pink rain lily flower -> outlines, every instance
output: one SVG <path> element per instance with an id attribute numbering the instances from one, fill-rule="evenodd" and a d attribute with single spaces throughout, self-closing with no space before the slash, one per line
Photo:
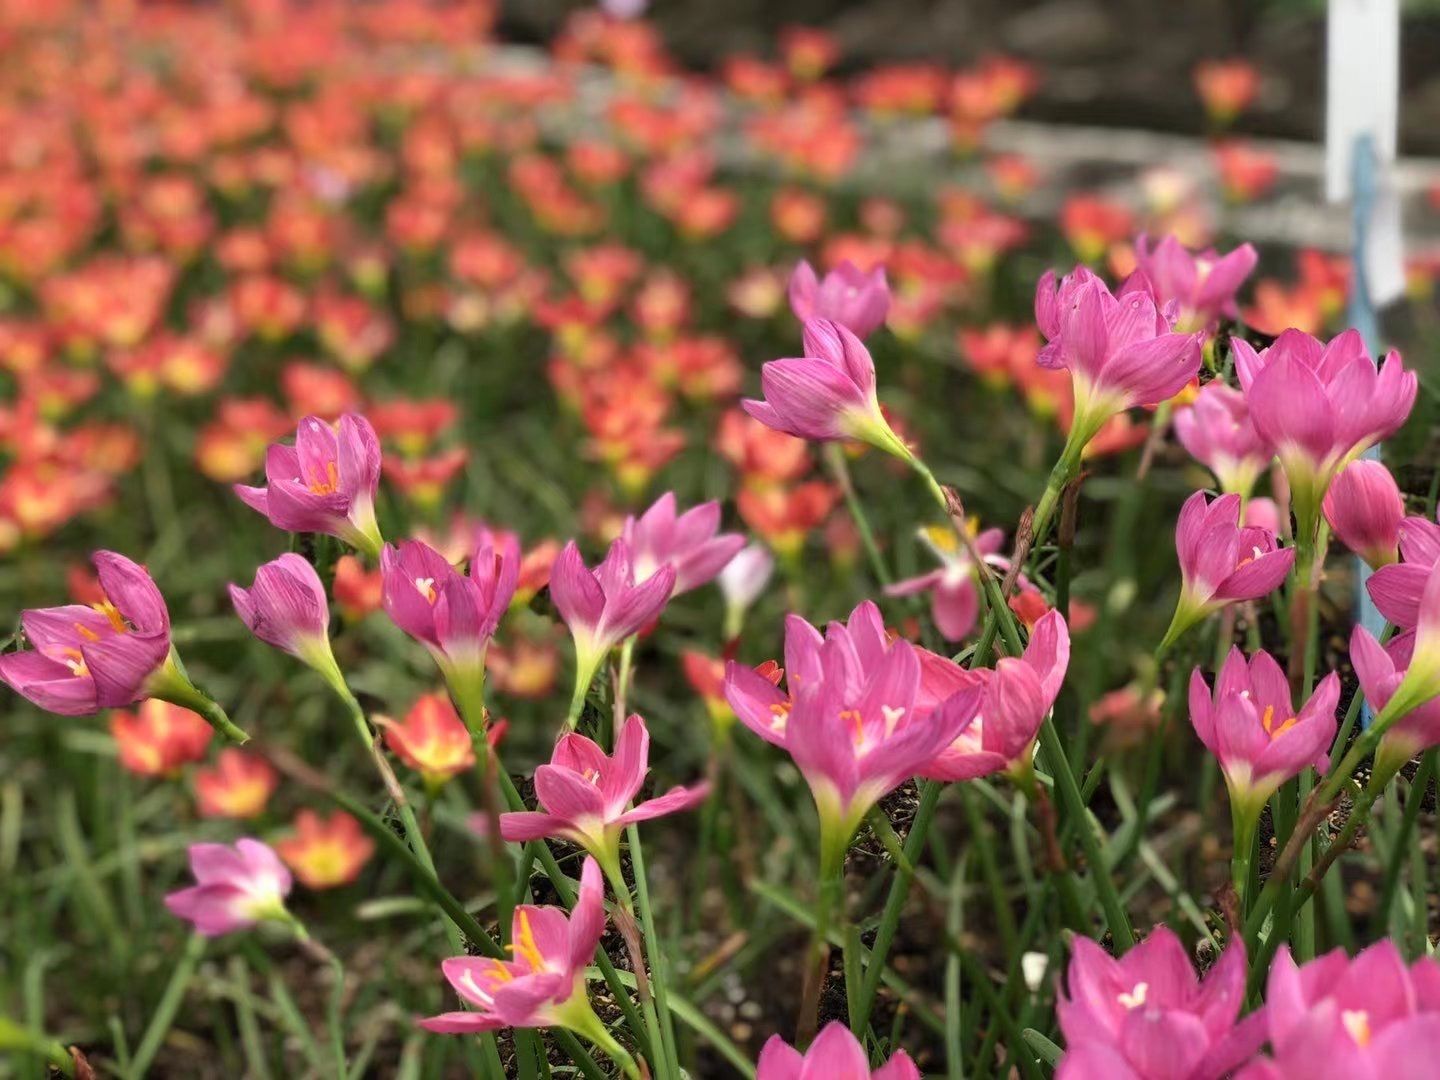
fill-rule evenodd
<path id="1" fill-rule="evenodd" d="M 584 968 L 591 962 L 605 928 L 602 879 L 599 867 L 592 857 L 585 860 L 578 897 L 572 913 L 553 906 L 520 905 L 515 909 L 512 922 L 513 960 L 462 956 L 442 961 L 442 974 L 471 1010 L 449 1012 L 419 1020 L 421 1028 L 443 1034 L 470 1034 L 507 1028 L 563 1027 L 584 1036 L 608 1051 L 618 1047 L 592 1009 L 585 991 Z"/>
<path id="2" fill-rule="evenodd" d="M 1161 310 L 1148 292 L 1137 288 L 1116 297 L 1099 277 L 1081 267 L 1056 284 L 1054 272 L 1047 271 L 1038 284 L 1035 299 L 1035 320 L 1047 342 L 1036 360 L 1042 368 L 1070 370 L 1074 389 L 1075 411 L 1069 447 L 1076 455 L 1111 417 L 1134 406 L 1155 405 L 1175 395 L 1196 376 L 1201 362 L 1200 334 L 1174 333 L 1173 306 Z"/>
<path id="3" fill-rule="evenodd" d="M 757 1063 L 756 1080 L 921 1080 L 918 1068 L 904 1050 L 897 1050 L 886 1064 L 871 1071 L 867 1054 L 859 1041 L 842 1022 L 832 1020 L 819 1034 L 804 1055 L 776 1034 L 765 1043 Z"/>
<path id="4" fill-rule="evenodd" d="M 1327 752 L 1337 733 L 1336 709 L 1340 692 L 1339 678 L 1333 672 L 1324 677 L 1298 713 L 1293 707 L 1288 680 L 1277 662 L 1266 651 L 1257 652 L 1248 662 L 1238 648 L 1232 648 L 1221 668 L 1212 693 L 1198 667 L 1193 671 L 1189 689 L 1190 719 L 1201 742 L 1218 759 L 1232 799 L 1249 814 L 1258 814 L 1260 807 L 1279 786 L 1312 765 L 1322 773 L 1328 768 Z"/>
<path id="5" fill-rule="evenodd" d="M 752 543 L 742 548 L 719 573 L 717 581 L 725 601 L 725 635 L 728 640 L 738 637 L 746 614 L 749 609 L 764 592 L 770 580 L 775 564 L 774 556 L 764 544 Z"/>
<path id="6" fill-rule="evenodd" d="M 1336 537 L 1348 548 L 1363 559 L 1374 569 L 1397 561 L 1400 527 L 1404 516 L 1404 502 L 1393 476 L 1380 461 L 1358 458 L 1342 469 L 1332 482 L 1322 501 L 1323 513 Z"/>
<path id="7" fill-rule="evenodd" d="M 1264 497 L 1252 497 L 1245 502 L 1243 522 L 1246 527 L 1257 528 L 1279 535 L 1282 525 L 1280 508 L 1274 500 Z"/>
<path id="8" fill-rule="evenodd" d="M 847 624 L 831 623 L 823 635 L 797 615 L 786 618 L 785 665 L 788 695 L 755 670 L 731 661 L 727 667 L 724 692 L 737 717 L 762 738 L 788 751 L 809 784 L 817 805 L 827 846 L 842 851 L 870 808 L 885 795 L 922 770 L 961 734 L 979 706 L 981 687 L 963 684 L 957 692 L 974 700 L 940 708 L 928 692 L 919 651 L 904 640 L 889 640 L 877 607 L 868 600 L 853 610 Z"/>
<path id="9" fill-rule="evenodd" d="M 932 618 L 941 634 L 949 641 L 960 641 L 972 632 L 978 619 L 979 603 L 977 569 L 967 551 L 950 527 L 928 527 L 921 530 L 920 537 L 943 564 L 939 569 L 886 586 L 886 595 L 898 597 L 930 591 Z M 999 554 L 1004 542 L 1003 530 L 996 528 L 983 531 L 973 538 L 972 545 L 976 553 L 989 564 L 1001 569 L 1008 568 L 1008 562 Z"/>
<path id="10" fill-rule="evenodd" d="M 525 842 L 547 836 L 571 841 L 596 858 L 612 881 L 620 881 L 619 849 L 620 833 L 628 825 L 691 809 L 705 799 L 710 788 L 706 783 L 674 789 L 630 808 L 648 773 L 649 737 L 645 721 L 638 715 L 631 715 L 619 730 L 613 755 L 608 755 L 592 740 L 570 731 L 555 746 L 550 762 L 538 767 L 535 774 L 536 796 L 543 810 L 504 813 L 500 817 L 501 836 L 508 841 Z"/>
<path id="11" fill-rule="evenodd" d="M 631 553 L 635 579 L 644 582 L 663 566 L 669 566 L 676 572 L 672 595 L 678 595 L 703 585 L 716 578 L 746 544 L 741 534 L 719 533 L 721 511 L 718 502 L 709 501 L 678 515 L 674 492 L 666 492 L 641 517 L 628 516 L 620 533 Z"/>
<path id="12" fill-rule="evenodd" d="M 1256 1053 L 1265 1037 L 1263 1012 L 1238 1019 L 1244 1001 L 1247 961 L 1243 941 L 1232 940 L 1203 979 L 1198 979 L 1183 945 L 1173 931 L 1161 926 L 1118 960 L 1088 938 L 1076 936 L 1065 985 L 1058 994 L 1057 1016 L 1067 1047 L 1056 1074 L 1057 1080 L 1221 1080 Z"/>
<path id="13" fill-rule="evenodd" d="M 828 319 L 843 326 L 859 338 L 866 338 L 884 322 L 891 302 L 891 296 L 883 266 L 877 266 L 866 274 L 847 259 L 820 279 L 808 261 L 801 260 L 792 274 L 788 289 L 790 306 L 794 314 L 803 323 L 815 318 Z"/>
<path id="14" fill-rule="evenodd" d="M 196 885 L 167 894 L 165 904 L 172 914 L 192 923 L 200 934 L 211 938 L 245 929 L 265 920 L 296 924 L 283 904 L 292 887 L 292 875 L 271 847 L 255 839 L 242 837 L 234 846 L 212 843 L 198 843 L 189 847 L 189 861 Z"/>
<path id="15" fill-rule="evenodd" d="M 462 707 L 462 714 L 470 713 L 471 697 L 482 692 L 487 648 L 517 588 L 521 555 L 517 540 L 509 534 L 485 535 L 470 561 L 468 573 L 460 573 L 445 557 L 421 540 L 404 541 L 397 548 L 387 544 L 381 552 L 382 605 L 394 624 L 428 649 Z"/>
<path id="16" fill-rule="evenodd" d="M 1411 631 L 1395 636 L 1383 646 L 1363 627 L 1357 625 L 1352 632 L 1350 654 L 1366 702 L 1376 714 L 1385 709 L 1402 683 L 1413 658 L 1416 635 Z M 1391 726 L 1380 741 L 1375 753 L 1375 770 L 1387 772 L 1398 769 L 1427 749 L 1440 744 L 1440 699 L 1432 699 L 1417 705 Z"/>
<path id="17" fill-rule="evenodd" d="M 1377 608 L 1387 620 L 1399 627 L 1407 629 L 1414 628 L 1419 622 L 1422 596 L 1433 567 L 1440 562 L 1440 526 L 1417 515 L 1403 518 L 1398 528 L 1398 545 L 1402 562 L 1381 567 L 1368 579 L 1366 586 Z"/>
<path id="18" fill-rule="evenodd" d="M 1053 706 L 1065 678 L 1070 652 L 1069 628 L 1058 611 L 1049 611 L 1038 620 L 1021 658 L 1001 658 L 993 671 L 980 669 L 965 673 L 983 688 L 983 695 L 956 694 L 939 709 L 971 714 L 958 736 L 922 770 L 922 776 L 945 781 L 964 781 L 1008 770 L 1023 779 L 1032 767 L 1035 740 L 1040 727 Z"/>
<path id="19" fill-rule="evenodd" d="M 1239 1074 L 1239 1080 L 1386 1080 L 1433 1075 L 1436 1058 L 1440 1053 L 1440 963 L 1427 955 L 1408 966 L 1393 942 L 1386 939 L 1364 949 L 1352 959 L 1340 948 L 1297 967 L 1287 946 L 1282 944 L 1269 970 L 1264 1012 L 1273 1058 L 1259 1060 Z"/>
<path id="20" fill-rule="evenodd" d="M 169 679 L 170 621 L 165 601 L 146 569 L 118 553 L 102 550 L 91 555 L 105 599 L 92 606 L 72 605 L 23 611 L 20 622 L 30 649 L 0 656 L 0 680 L 39 707 L 59 715 L 90 715 L 102 709 L 125 707 L 157 693 Z"/>
<path id="21" fill-rule="evenodd" d="M 1213 332 L 1220 319 L 1237 317 L 1236 294 L 1257 265 L 1258 255 L 1250 243 L 1243 244 L 1222 257 L 1212 249 L 1192 254 L 1174 235 L 1167 235 L 1154 247 L 1144 235 L 1136 239 L 1135 252 L 1138 270 L 1159 305 L 1174 304 L 1178 312 L 1176 329 L 1182 332 L 1201 331 Z"/>
<path id="22" fill-rule="evenodd" d="M 1427 729 L 1428 706 L 1440 696 L 1440 561 L 1429 568 L 1416 601 L 1406 597 L 1406 615 L 1413 615 L 1413 630 L 1395 639 L 1385 653 L 1394 669 L 1403 668 L 1403 675 L 1397 680 L 1385 668 L 1373 639 L 1363 628 L 1357 627 L 1351 642 L 1358 676 L 1371 682 L 1365 693 L 1371 705 L 1379 709 L 1374 724 L 1398 724 L 1397 718 L 1411 715 L 1416 720 L 1413 731 L 1389 727 L 1385 739 L 1398 730 L 1396 748 L 1400 747 Z M 1372 583 L 1384 573 L 1402 568 L 1405 564 L 1379 570 L 1371 579 Z"/>
<path id="23" fill-rule="evenodd" d="M 292 532 L 334 535 L 374 559 L 379 554 L 382 543 L 374 508 L 381 467 L 380 445 L 374 429 L 362 415 L 345 414 L 334 427 L 318 417 L 308 415 L 298 423 L 294 447 L 273 443 L 266 452 L 266 487 L 235 485 L 235 493 L 248 505 L 267 517 L 276 527 Z"/>
<path id="24" fill-rule="evenodd" d="M 1295 550 L 1278 548 L 1275 534 L 1265 529 L 1239 525 L 1241 496 L 1231 493 L 1209 501 L 1203 492 L 1196 492 L 1184 503 L 1177 522 L 1176 545 L 1183 582 L 1180 598 L 1161 648 L 1166 648 L 1197 622 L 1230 603 L 1264 597 L 1282 583 L 1294 563 Z"/>
<path id="25" fill-rule="evenodd" d="M 1206 384 L 1199 392 L 1192 404 L 1177 411 L 1173 422 L 1180 442 L 1191 455 L 1214 474 L 1222 492 L 1248 497 L 1259 477 L 1268 466 L 1273 456 L 1267 444 L 1262 440 L 1250 419 L 1245 397 L 1240 391 L 1217 381 Z"/>
<path id="26" fill-rule="evenodd" d="M 571 706 L 570 727 L 578 721 L 579 708 L 599 666 L 611 650 L 656 620 L 673 592 L 677 570 L 671 565 L 662 565 L 643 580 L 636 575 L 633 553 L 624 538 L 614 540 L 604 560 L 592 571 L 586 568 L 574 540 L 566 545 L 552 567 L 549 586 L 552 599 L 571 632 L 576 651 L 576 684 Z"/>
<path id="27" fill-rule="evenodd" d="M 805 320 L 802 337 L 805 357 L 774 360 L 763 365 L 761 378 L 764 400 L 743 400 L 744 410 L 770 428 L 802 438 L 823 441 L 854 439 L 871 445 L 908 462 L 914 454 L 890 427 L 879 406 L 873 359 L 859 338 L 842 324 L 821 317 Z"/>
<path id="28" fill-rule="evenodd" d="M 1377 372 L 1358 332 L 1351 328 L 1325 344 L 1301 331 L 1287 329 L 1268 349 L 1258 352 L 1241 338 L 1231 339 L 1236 369 L 1255 427 L 1279 459 L 1286 474 L 1301 535 L 1314 537 L 1324 496 L 1338 471 L 1369 447 L 1397 431 L 1409 415 L 1417 393 L 1417 374 L 1405 370 L 1398 352 L 1390 351 Z"/>
<path id="29" fill-rule="evenodd" d="M 253 586 L 248 590 L 232 583 L 228 588 L 234 606 L 241 619 L 257 638 L 314 666 L 333 661 L 328 638 L 329 608 L 325 590 L 313 566 L 299 554 L 287 553 L 257 569 Z"/>

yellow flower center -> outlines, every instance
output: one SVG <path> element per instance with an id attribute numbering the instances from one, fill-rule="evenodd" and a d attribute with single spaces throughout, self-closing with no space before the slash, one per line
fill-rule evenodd
<path id="1" fill-rule="evenodd" d="M 530 923 L 528 912 L 522 909 L 517 914 L 518 932 L 516 941 L 506 947 L 527 964 L 533 973 L 545 968 L 545 960 L 534 940 L 533 930 Z"/>
<path id="2" fill-rule="evenodd" d="M 309 489 L 313 494 L 322 495 L 334 493 L 338 488 L 338 472 L 336 463 L 328 460 L 325 464 L 325 471 L 323 476 L 312 474 L 308 484 Z"/>
<path id="3" fill-rule="evenodd" d="M 1277 727 L 1275 725 L 1275 708 L 1272 704 L 1266 707 L 1262 719 L 1262 726 L 1272 740 L 1277 738 L 1295 725 L 1298 721 L 1298 717 L 1292 715 Z"/>

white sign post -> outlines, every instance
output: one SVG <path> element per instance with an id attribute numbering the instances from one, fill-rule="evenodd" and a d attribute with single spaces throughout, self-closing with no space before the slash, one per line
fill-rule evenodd
<path id="1" fill-rule="evenodd" d="M 1330 202 L 1352 202 L 1352 276 L 1348 314 L 1351 325 L 1360 331 L 1372 356 L 1379 362 L 1381 355 L 1377 310 L 1404 295 L 1405 281 L 1399 201 L 1391 171 L 1396 154 L 1399 98 L 1399 0 L 1330 0 L 1328 12 L 1325 195 Z M 1385 623 L 1364 587 L 1371 570 L 1357 557 L 1359 618 L 1363 625 L 1378 637 Z M 1379 446 L 1372 448 L 1366 456 L 1380 458 Z"/>

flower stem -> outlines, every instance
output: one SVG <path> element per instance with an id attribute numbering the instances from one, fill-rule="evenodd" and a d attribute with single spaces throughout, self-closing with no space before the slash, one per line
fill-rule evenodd
<path id="1" fill-rule="evenodd" d="M 828 826 L 822 817 L 819 868 L 819 889 L 815 910 L 815 924 L 805 970 L 800 1011 L 796 1027 L 796 1047 L 808 1047 L 818 1030 L 819 1003 L 828 974 L 830 951 L 829 938 L 832 922 L 843 907 L 843 864 L 848 841 L 837 841 L 833 827 Z"/>
<path id="2" fill-rule="evenodd" d="M 883 587 L 892 583 L 863 504 L 856 493 L 845 458 L 844 448 L 838 443 L 829 443 L 825 448 L 826 463 L 843 495 L 847 508 L 860 536 L 878 583 Z"/>
<path id="3" fill-rule="evenodd" d="M 899 919 L 913 880 L 913 873 L 907 873 L 898 865 L 887 896 L 856 1003 L 856 1008 L 850 1018 L 852 1030 L 860 1037 L 868 1024 L 890 949 L 898 929 Z M 912 868 L 924 849 L 944 785 L 940 781 L 926 780 L 921 785 L 919 802 L 903 847 L 903 856 Z"/>
<path id="4" fill-rule="evenodd" d="M 150 696 L 193 711 L 202 716 L 218 734 L 234 744 L 241 745 L 249 741 L 250 736 L 231 721 L 224 709 L 215 701 L 196 686 L 190 678 L 177 652 L 172 648 L 166 660 L 150 677 L 145 686 L 145 691 Z"/>

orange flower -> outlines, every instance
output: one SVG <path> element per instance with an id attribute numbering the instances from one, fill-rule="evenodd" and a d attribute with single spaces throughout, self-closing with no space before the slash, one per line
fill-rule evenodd
<path id="1" fill-rule="evenodd" d="M 214 768 L 196 771 L 194 785 L 199 812 L 201 816 L 246 819 L 258 817 L 264 810 L 278 783 L 278 777 L 273 767 L 261 756 L 237 748 L 227 748 L 220 751 Z"/>
<path id="2" fill-rule="evenodd" d="M 367 571 L 359 559 L 352 555 L 344 555 L 336 562 L 333 585 L 334 598 L 344 617 L 352 622 L 359 621 L 380 608 L 382 601 L 383 584 L 380 570 Z"/>
<path id="3" fill-rule="evenodd" d="M 307 888 L 318 890 L 339 887 L 353 882 L 374 851 L 374 842 L 364 834 L 355 818 L 346 812 L 337 810 L 326 820 L 310 809 L 301 809 L 296 816 L 292 835 L 272 845 L 284 861 Z"/>
<path id="4" fill-rule="evenodd" d="M 1212 122 L 1221 126 L 1228 125 L 1252 103 L 1258 91 L 1260 81 L 1258 71 L 1248 60 L 1236 58 L 1225 60 L 1205 60 L 1196 65 L 1193 76 L 1196 89 Z"/>
<path id="5" fill-rule="evenodd" d="M 129 771 L 146 776 L 174 775 L 182 765 L 199 760 L 204 756 L 213 732 L 205 720 L 192 711 L 153 698 L 144 701 L 136 712 L 116 710 L 111 713 L 110 726 L 117 745 L 120 763 Z"/>
<path id="6" fill-rule="evenodd" d="M 376 724 L 384 729 L 384 742 L 407 766 L 419 772 L 428 791 L 434 793 L 449 779 L 473 766 L 476 760 L 470 734 L 447 696 L 440 693 L 428 693 L 418 698 L 401 723 L 386 717 L 375 717 Z"/>

